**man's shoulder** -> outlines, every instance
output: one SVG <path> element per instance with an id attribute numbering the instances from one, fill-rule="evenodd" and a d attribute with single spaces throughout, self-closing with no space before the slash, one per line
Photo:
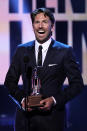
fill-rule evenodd
<path id="1" fill-rule="evenodd" d="M 63 43 L 55 40 L 54 44 L 53 45 L 54 48 L 63 49 L 67 49 L 71 47 L 70 45 L 66 44 Z"/>
<path id="2" fill-rule="evenodd" d="M 34 46 L 35 41 L 33 40 L 34 41 L 30 41 L 28 42 L 23 44 L 19 44 L 18 47 L 19 48 L 23 48 L 21 47 L 27 48 L 25 47 L 30 47 Z"/>

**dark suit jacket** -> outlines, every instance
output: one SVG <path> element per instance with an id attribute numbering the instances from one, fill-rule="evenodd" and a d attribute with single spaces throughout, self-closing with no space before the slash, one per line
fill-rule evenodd
<path id="1" fill-rule="evenodd" d="M 49 48 L 42 68 L 40 69 L 39 76 L 41 80 L 41 92 L 45 97 L 49 97 L 52 96 L 55 98 L 56 102 L 56 106 L 54 106 L 57 112 L 60 111 L 64 111 L 64 106 L 66 102 L 67 102 L 79 94 L 83 88 L 83 82 L 80 71 L 78 67 L 78 65 L 75 59 L 74 53 L 73 52 L 72 47 L 69 46 L 61 43 L 54 40 L 53 39 Z M 25 44 L 23 44 L 19 45 L 14 56 L 10 67 L 6 76 L 5 82 L 5 86 L 7 87 L 9 92 L 11 96 L 17 100 L 20 105 L 20 103 L 23 97 L 25 97 L 26 93 L 26 90 L 30 95 L 31 90 L 30 85 L 30 80 L 31 76 L 30 69 L 31 66 L 33 70 L 34 69 L 36 65 L 35 54 L 35 50 L 34 46 L 35 42 L 33 41 L 30 42 Z M 20 88 L 18 88 L 18 81 L 21 74 L 22 76 L 23 82 L 23 86 L 20 90 Z M 68 88 L 63 89 L 62 87 L 65 79 L 67 76 L 69 83 L 69 84 Z M 27 76 L 25 70 L 24 55 L 26 55 L 29 57 L 29 61 L 26 65 L 27 72 Z M 57 119 L 52 121 L 58 121 L 56 123 L 59 121 Z M 56 116 L 55 116 L 56 118 L 58 117 Z M 61 119 L 61 114 L 60 116 Z M 60 114 L 62 113 L 58 113 Z"/>

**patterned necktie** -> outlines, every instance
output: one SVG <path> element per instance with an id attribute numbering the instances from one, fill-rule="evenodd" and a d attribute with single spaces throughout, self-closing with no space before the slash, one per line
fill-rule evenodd
<path id="1" fill-rule="evenodd" d="M 42 46 L 40 44 L 38 52 L 38 66 L 42 66 Z"/>

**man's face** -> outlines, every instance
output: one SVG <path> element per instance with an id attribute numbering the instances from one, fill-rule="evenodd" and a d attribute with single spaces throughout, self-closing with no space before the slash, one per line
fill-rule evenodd
<path id="1" fill-rule="evenodd" d="M 38 42 L 42 44 L 47 41 L 50 37 L 51 35 L 52 30 L 53 32 L 53 26 L 49 17 L 44 15 L 44 13 L 39 13 L 41 14 L 37 14 L 35 17 L 34 24 L 33 22 L 33 27 L 35 35 L 36 38 Z"/>

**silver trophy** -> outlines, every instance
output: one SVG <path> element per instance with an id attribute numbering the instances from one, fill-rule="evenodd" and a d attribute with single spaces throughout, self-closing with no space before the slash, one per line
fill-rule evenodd
<path id="1" fill-rule="evenodd" d="M 33 70 L 32 81 L 32 92 L 30 96 L 28 96 L 29 107 L 32 107 L 30 108 L 35 107 L 39 107 L 44 105 L 39 103 L 41 102 L 40 101 L 42 100 L 42 95 L 40 93 L 41 83 L 40 79 L 37 74 L 37 67 Z"/>

